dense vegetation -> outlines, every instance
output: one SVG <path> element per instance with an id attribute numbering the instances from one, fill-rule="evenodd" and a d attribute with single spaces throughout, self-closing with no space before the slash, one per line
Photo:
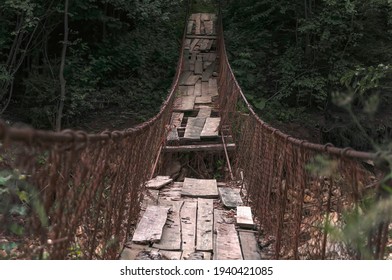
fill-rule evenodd
<path id="1" fill-rule="evenodd" d="M 227 1 L 224 13 L 224 21 L 226 40 L 232 65 L 242 87 L 250 100 L 263 118 L 278 125 L 277 120 L 285 123 L 296 122 L 304 126 L 293 130 L 287 125 L 280 125 L 296 136 L 310 138 L 315 141 L 331 142 L 340 146 L 351 146 L 361 149 L 369 149 L 371 146 L 366 135 L 359 130 L 355 120 L 350 115 L 355 115 L 363 127 L 363 131 L 380 142 L 385 141 L 392 133 L 391 121 L 390 68 L 392 61 L 392 2 L 385 0 L 311 0 L 300 1 L 280 0 L 236 1 Z M 350 114 L 333 103 L 334 95 L 339 95 L 341 100 L 350 100 Z M 307 129 L 319 131 L 320 135 L 297 135 Z"/>
<path id="2" fill-rule="evenodd" d="M 62 115 L 62 127 L 73 127 L 96 119 L 96 123 L 110 120 L 112 114 L 117 126 L 121 124 L 120 119 L 133 119 L 136 123 L 155 115 L 166 95 L 174 74 L 183 26 L 185 6 L 183 1 L 160 0 L 156 1 L 121 0 L 54 0 L 50 1 L 38 0 L 0 0 L 0 111 L 3 118 L 30 124 L 36 127 L 54 129 L 61 101 L 61 77 L 63 73 L 65 84 L 64 109 Z"/>

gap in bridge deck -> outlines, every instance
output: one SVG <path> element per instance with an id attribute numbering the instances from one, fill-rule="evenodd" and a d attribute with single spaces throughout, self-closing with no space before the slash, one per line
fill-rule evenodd
<path id="1" fill-rule="evenodd" d="M 157 172 L 160 176 L 146 183 L 146 193 L 142 208 L 141 218 L 136 230 L 137 236 L 132 239 L 141 245 L 131 241 L 127 243 L 122 255 L 123 259 L 211 259 L 260 259 L 257 239 L 254 232 L 238 232 L 243 227 L 248 228 L 253 226 L 249 208 L 239 208 L 239 220 L 236 219 L 237 206 L 243 205 L 240 193 L 240 187 L 235 182 L 224 183 L 229 177 L 221 132 L 224 131 L 224 138 L 231 162 L 235 145 L 227 127 L 221 127 L 218 103 L 218 65 L 216 49 L 216 16 L 212 14 L 200 14 L 192 14 L 188 22 L 185 42 L 184 63 L 170 124 L 170 129 Z M 154 234 L 152 238 L 149 229 L 154 226 Z M 155 225 L 154 214 L 160 222 Z M 156 234 L 156 228 L 160 228 L 161 232 Z M 163 209 L 161 213 L 156 213 L 158 209 Z M 167 220 L 163 225 L 162 219 Z"/>

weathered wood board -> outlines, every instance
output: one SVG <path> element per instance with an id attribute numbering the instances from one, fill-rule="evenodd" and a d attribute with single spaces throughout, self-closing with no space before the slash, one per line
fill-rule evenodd
<path id="1" fill-rule="evenodd" d="M 219 188 L 219 192 L 221 200 L 224 205 L 225 206 L 229 208 L 235 208 L 238 206 L 243 205 L 243 203 L 242 199 L 240 195 L 240 190 L 238 189 L 234 189 L 226 187 L 221 187 L 223 188 Z"/>
<path id="2" fill-rule="evenodd" d="M 260 260 L 261 258 L 256 238 L 254 233 L 250 232 L 239 231 L 238 233 L 239 235 L 243 258 L 245 260 Z"/>
<path id="3" fill-rule="evenodd" d="M 153 189 L 158 190 L 162 188 L 164 186 L 172 182 L 173 180 L 169 177 L 171 176 L 158 176 L 150 180 L 146 183 L 146 187 L 150 189 Z"/>
<path id="4" fill-rule="evenodd" d="M 205 21 L 204 20 L 205 33 L 208 35 L 212 35 L 213 33 L 213 22 L 209 20 Z"/>
<path id="5" fill-rule="evenodd" d="M 214 210 L 214 230 L 216 233 L 216 240 L 214 248 L 214 260 L 242 260 L 242 254 L 240 245 L 238 237 L 234 224 L 228 224 L 222 221 L 221 216 L 222 210 Z"/>
<path id="6" fill-rule="evenodd" d="M 169 186 L 164 188 L 160 190 L 159 194 L 159 198 L 166 199 L 172 201 L 180 201 L 181 199 L 181 194 L 183 183 L 181 182 L 175 182 Z"/>
<path id="7" fill-rule="evenodd" d="M 190 75 L 187 80 L 184 84 L 188 86 L 194 86 L 196 83 L 200 78 L 200 76 L 198 75 Z M 196 73 L 196 70 L 195 71 Z"/>
<path id="8" fill-rule="evenodd" d="M 213 199 L 206 199 L 198 198 L 197 221 L 197 231 L 196 246 L 196 250 L 203 251 L 212 251 L 213 249 Z"/>
<path id="9" fill-rule="evenodd" d="M 205 22 L 203 21 L 209 21 L 211 17 L 212 16 L 208 13 L 201 13 L 201 21 Z"/>
<path id="10" fill-rule="evenodd" d="M 210 78 L 208 83 L 209 87 L 208 95 L 213 96 L 218 96 L 218 92 L 217 79 L 215 78 Z"/>
<path id="11" fill-rule="evenodd" d="M 204 198 L 217 198 L 218 194 L 217 183 L 215 179 L 203 179 L 185 178 L 181 194 L 183 195 L 181 196 L 199 197 Z"/>
<path id="12" fill-rule="evenodd" d="M 212 111 L 213 110 L 209 107 L 205 108 L 200 108 L 198 113 L 197 117 L 202 118 L 206 118 L 210 117 Z"/>
<path id="13" fill-rule="evenodd" d="M 197 96 L 195 100 L 195 104 L 207 104 L 212 103 L 212 99 L 211 96 Z"/>
<path id="14" fill-rule="evenodd" d="M 208 56 L 205 57 L 205 61 L 206 60 L 210 62 L 215 62 L 216 60 L 217 54 L 215 53 L 210 52 L 208 55 Z"/>
<path id="15" fill-rule="evenodd" d="M 194 92 L 195 86 L 188 86 L 187 95 L 192 96 L 194 95 Z"/>
<path id="16" fill-rule="evenodd" d="M 176 112 L 172 113 L 170 124 L 170 130 L 168 134 L 167 139 L 169 141 L 179 141 L 179 137 L 178 133 L 177 128 L 180 127 L 184 116 L 184 113 L 183 113 Z"/>
<path id="17" fill-rule="evenodd" d="M 180 97 L 179 97 L 175 100 L 173 110 L 176 111 L 192 111 L 193 109 L 195 100 L 195 96 L 182 96 Z"/>
<path id="18" fill-rule="evenodd" d="M 189 53 L 189 49 L 185 49 L 184 52 L 184 57 L 183 64 L 184 62 L 183 67 L 183 71 L 190 71 L 190 66 Z"/>
<path id="19" fill-rule="evenodd" d="M 186 259 L 189 255 L 195 251 L 196 231 L 196 220 L 197 202 L 191 202 L 185 201 L 182 207 L 180 216 L 181 220 L 182 232 L 182 247 L 183 253 L 180 259 Z"/>
<path id="20" fill-rule="evenodd" d="M 196 38 L 195 40 L 194 38 L 190 45 L 190 49 L 191 53 L 195 48 L 197 44 L 198 46 L 198 44 L 200 40 L 201 39 Z"/>
<path id="21" fill-rule="evenodd" d="M 158 204 L 159 190 L 156 190 L 151 189 L 147 190 L 143 198 L 142 207 L 141 205 L 141 210 L 143 211 L 150 205 L 156 205 Z"/>
<path id="22" fill-rule="evenodd" d="M 252 216 L 251 208 L 246 206 L 237 206 L 237 215 L 236 222 L 239 227 L 244 228 L 249 228 L 251 229 L 255 227 Z"/>
<path id="23" fill-rule="evenodd" d="M 163 226 L 165 225 L 169 209 L 169 207 L 166 207 L 151 205 L 148 206 L 139 223 L 134 233 L 132 240 L 135 244 L 136 243 L 146 244 L 150 242 L 156 242 L 160 240 L 162 235 Z"/>
<path id="24" fill-rule="evenodd" d="M 195 34 L 197 35 L 201 33 L 201 16 L 199 12 L 198 14 L 196 14 L 195 24 L 196 24 L 195 30 Z"/>
<path id="25" fill-rule="evenodd" d="M 184 44 L 184 48 L 185 50 L 189 50 L 191 45 L 191 39 L 185 39 Z M 188 57 L 184 56 L 185 59 L 188 59 Z"/>
<path id="26" fill-rule="evenodd" d="M 212 138 L 217 137 L 219 136 L 219 132 L 218 130 L 220 123 L 221 118 L 211 118 L 211 117 L 206 119 L 203 129 L 200 135 L 201 138 Z"/>
<path id="27" fill-rule="evenodd" d="M 159 202 L 159 206 L 169 207 L 170 209 L 167 220 L 163 229 L 162 236 L 161 240 L 158 242 L 153 244 L 153 247 L 159 249 L 173 251 L 177 250 L 181 250 L 181 234 L 180 211 L 183 204 L 183 201 L 170 201 L 161 199 Z"/>
<path id="28" fill-rule="evenodd" d="M 204 118 L 193 118 L 189 117 L 187 122 L 186 129 L 185 127 L 184 139 L 193 140 L 200 140 L 200 135 L 203 129 L 205 122 L 206 119 Z"/>
<path id="29" fill-rule="evenodd" d="M 181 259 L 182 251 L 171 251 L 163 250 L 159 250 L 159 252 L 163 257 L 164 259 L 171 260 L 179 260 Z"/>

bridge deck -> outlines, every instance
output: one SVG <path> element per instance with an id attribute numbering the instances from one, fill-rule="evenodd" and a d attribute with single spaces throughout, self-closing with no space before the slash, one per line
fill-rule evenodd
<path id="1" fill-rule="evenodd" d="M 159 177 L 147 183 L 147 193 L 143 202 L 142 215 L 135 234 L 126 245 L 122 253 L 122 259 L 230 259 L 238 260 L 245 259 L 260 259 L 256 236 L 249 207 L 241 206 L 237 215 L 237 206 L 243 205 L 238 186 L 228 186 L 213 179 L 205 180 L 194 178 L 185 178 L 184 182 L 171 182 L 167 177 Z M 180 78 L 179 92 L 174 105 L 174 110 L 171 120 L 171 130 L 167 137 L 166 152 L 209 151 L 213 150 L 222 152 L 223 148 L 220 123 L 219 112 L 215 101 L 218 95 L 217 77 L 218 73 L 216 47 L 216 16 L 212 14 L 192 14 L 188 22 L 184 58 L 184 68 Z M 235 146 L 230 136 L 226 136 L 226 143 L 228 150 L 232 150 Z M 160 235 L 156 233 L 157 225 L 161 227 Z M 162 219 L 167 222 L 162 226 Z"/>

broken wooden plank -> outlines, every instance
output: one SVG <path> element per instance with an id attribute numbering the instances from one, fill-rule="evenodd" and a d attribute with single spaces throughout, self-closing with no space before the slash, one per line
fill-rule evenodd
<path id="1" fill-rule="evenodd" d="M 168 153 L 189 152 L 207 151 L 213 153 L 213 152 L 218 153 L 220 153 L 224 151 L 224 145 L 222 144 L 207 144 L 203 145 L 191 145 L 171 146 L 165 146 L 163 150 L 164 152 Z M 237 146 L 233 143 L 229 143 L 231 144 L 226 144 L 226 147 L 227 151 L 235 151 L 236 147 Z"/>
<path id="2" fill-rule="evenodd" d="M 181 250 L 181 234 L 180 211 L 183 204 L 183 201 L 170 201 L 161 199 L 158 204 L 161 206 L 169 207 L 170 209 L 167 220 L 163 229 L 162 236 L 160 241 L 153 244 L 153 247 L 159 249 L 173 251 L 177 250 Z"/>
<path id="3" fill-rule="evenodd" d="M 213 110 L 209 107 L 205 108 L 201 108 L 198 113 L 197 117 L 202 118 L 206 118 L 210 117 L 212 111 Z"/>
<path id="4" fill-rule="evenodd" d="M 245 260 L 261 260 L 260 252 L 258 248 L 258 244 L 254 233 L 249 232 L 239 231 L 239 235 L 242 252 L 243 258 Z"/>
<path id="5" fill-rule="evenodd" d="M 195 96 L 183 96 L 179 97 L 175 100 L 173 108 L 174 111 L 192 111 L 194 106 Z"/>
<path id="6" fill-rule="evenodd" d="M 202 94 L 202 85 L 201 80 L 198 80 L 196 84 L 195 83 L 194 91 L 194 95 L 197 96 L 201 96 Z"/>
<path id="7" fill-rule="evenodd" d="M 202 74 L 203 70 L 203 57 L 200 55 L 198 55 L 196 60 L 195 63 L 195 68 L 194 72 L 197 76 L 198 75 Z"/>
<path id="8" fill-rule="evenodd" d="M 214 260 L 242 260 L 242 254 L 240 245 L 238 237 L 234 224 L 228 224 L 221 220 L 222 210 L 214 210 L 214 230 L 216 233 L 216 238 L 214 254 Z"/>
<path id="9" fill-rule="evenodd" d="M 208 87 L 209 85 L 208 95 L 213 96 L 211 97 L 215 96 L 218 96 L 218 92 L 217 79 L 215 78 L 210 78 L 209 80 Z"/>
<path id="10" fill-rule="evenodd" d="M 203 251 L 213 251 L 213 199 L 206 199 L 198 198 L 197 221 L 197 231 L 196 246 L 196 250 Z"/>
<path id="11" fill-rule="evenodd" d="M 147 208 L 135 230 L 132 240 L 134 243 L 138 243 L 145 244 L 151 242 L 156 242 L 160 240 L 162 235 L 163 226 L 165 225 L 169 208 L 170 207 L 166 207 L 151 205 L 147 207 Z"/>
<path id="12" fill-rule="evenodd" d="M 196 39 L 198 38 L 194 39 L 193 40 L 190 46 L 190 51 L 192 52 L 195 48 L 198 43 L 199 43 L 200 39 Z"/>
<path id="13" fill-rule="evenodd" d="M 215 62 L 212 62 L 204 71 L 202 74 L 202 82 L 209 82 L 210 78 L 211 78 L 212 74 L 214 71 L 215 66 Z"/>
<path id="14" fill-rule="evenodd" d="M 218 130 L 220 123 L 221 118 L 211 118 L 211 117 L 206 119 L 203 129 L 200 135 L 200 138 L 212 138 L 217 137 L 219 136 L 219 132 Z"/>
<path id="15" fill-rule="evenodd" d="M 156 190 L 151 189 L 147 190 L 143 197 L 143 201 L 142 203 L 141 210 L 143 211 L 150 205 L 156 205 L 158 204 L 159 190 Z"/>
<path id="16" fill-rule="evenodd" d="M 183 136 L 184 139 L 193 140 L 200 140 L 200 135 L 203 129 L 205 122 L 206 119 L 204 118 L 188 118 L 187 124 L 185 129 L 184 138 Z"/>
<path id="17" fill-rule="evenodd" d="M 234 189 L 226 187 L 221 187 L 223 188 L 219 188 L 219 192 L 221 200 L 224 205 L 225 206 L 229 208 L 235 208 L 243 204 L 240 194 L 240 190 L 238 189 Z"/>
<path id="18" fill-rule="evenodd" d="M 161 199 L 165 199 L 171 201 L 180 201 L 181 199 L 181 194 L 183 183 L 181 182 L 174 182 L 174 183 L 167 187 L 164 187 L 166 188 L 160 190 L 159 197 Z"/>
<path id="19" fill-rule="evenodd" d="M 237 209 L 237 215 L 236 222 L 239 227 L 246 228 L 251 228 L 251 229 L 255 227 L 252 216 L 251 208 L 246 206 L 238 206 Z"/>
<path id="20" fill-rule="evenodd" d="M 182 237 L 182 247 L 183 253 L 180 259 L 184 259 L 190 256 L 188 255 L 195 251 L 196 225 L 197 202 L 191 202 L 185 201 L 181 210 L 180 219 L 181 217 Z"/>
<path id="21" fill-rule="evenodd" d="M 146 187 L 150 189 L 153 189 L 158 190 L 164 186 L 172 182 L 174 180 L 169 177 L 171 176 L 158 176 L 150 180 L 146 183 Z"/>
<path id="22" fill-rule="evenodd" d="M 181 194 L 183 195 L 181 196 L 197 197 L 204 198 L 217 198 L 218 196 L 218 192 L 217 183 L 215 179 L 203 179 L 185 178 Z"/>

